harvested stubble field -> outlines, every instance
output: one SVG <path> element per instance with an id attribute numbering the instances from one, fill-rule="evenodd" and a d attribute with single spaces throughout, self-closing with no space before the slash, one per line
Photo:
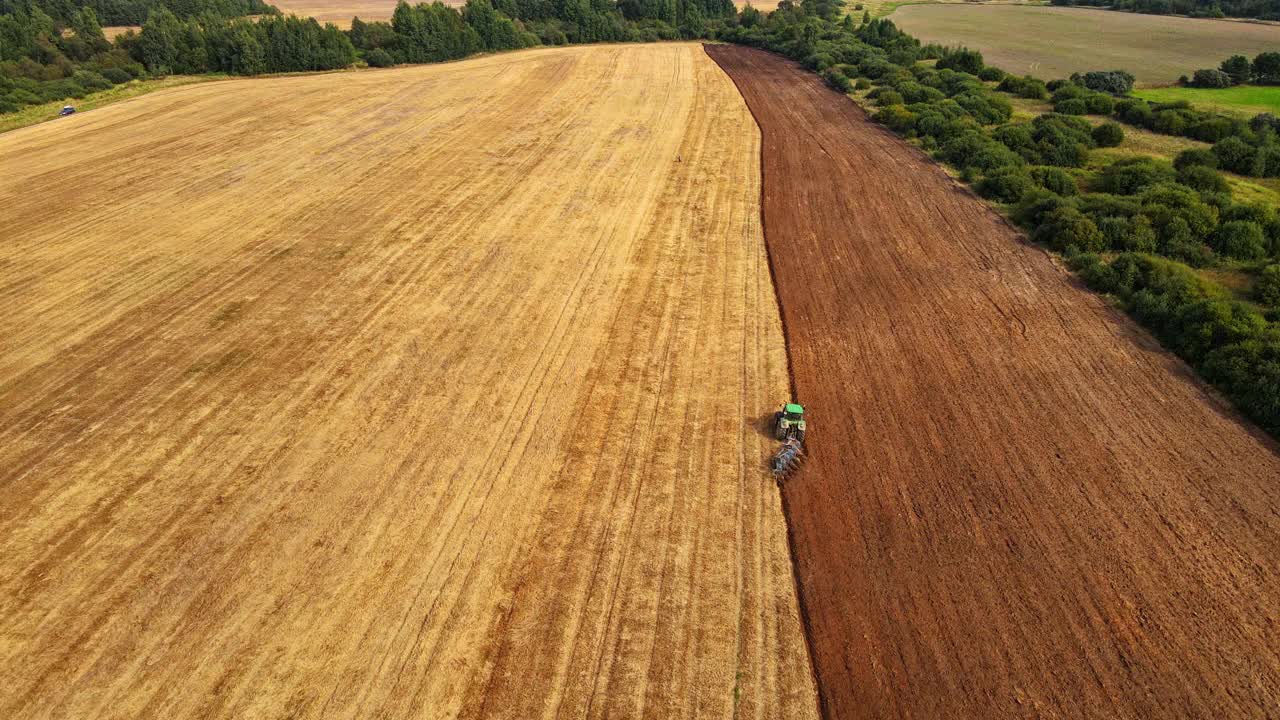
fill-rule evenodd
<path id="1" fill-rule="evenodd" d="M 1015 74 L 1030 74 L 1048 81 L 1091 70 L 1125 69 L 1134 74 L 1139 85 L 1169 85 L 1201 68 L 1213 68 L 1231 54 L 1253 55 L 1280 47 L 1280 25 L 1139 14 L 1096 9 L 964 3 L 904 5 L 888 16 L 896 25 L 925 42 L 967 46 L 981 51 L 989 64 Z"/>
<path id="2" fill-rule="evenodd" d="M 737 82 L 763 130 L 764 219 L 788 336 L 795 386 L 810 415 L 809 464 L 783 487 L 821 694 L 829 717 L 953 717 L 1241 718 L 1273 715 L 1280 698 L 1280 459 L 1274 443 L 1260 436 L 1129 320 L 1083 288 L 923 155 L 868 119 L 855 104 L 779 57 L 747 48 L 714 45 L 708 50 Z"/>
<path id="3" fill-rule="evenodd" d="M 276 1 L 272 3 L 284 13 L 312 17 L 323 23 L 332 23 L 343 29 L 350 29 L 352 17 L 358 17 L 363 21 L 389 21 L 399 0 L 285 0 L 284 4 Z M 734 0 L 739 7 L 744 7 L 749 1 L 758 11 L 769 12 L 776 8 L 778 0 Z M 441 0 L 444 4 L 461 8 L 467 0 Z"/>
<path id="4" fill-rule="evenodd" d="M 762 469 L 771 444 L 757 423 L 788 390 L 783 341 L 759 225 L 759 134 L 735 87 L 696 44 L 547 49 L 399 70 L 224 82 L 180 88 L 0 136 L 0 298 L 0 674 L 0 717 L 812 717 L 817 711 L 777 491 Z"/>

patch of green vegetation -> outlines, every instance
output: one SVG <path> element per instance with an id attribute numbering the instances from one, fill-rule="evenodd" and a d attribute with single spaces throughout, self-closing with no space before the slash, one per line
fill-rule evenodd
<path id="1" fill-rule="evenodd" d="M 14 113 L 0 114 L 0 134 L 5 132 L 57 118 L 62 107 L 67 104 L 71 104 L 80 112 L 90 110 L 124 100 L 143 95 L 159 90 L 190 84 L 226 79 L 226 75 L 202 75 L 200 76 L 171 76 L 153 79 L 137 80 L 105 90 L 90 94 L 80 100 L 56 101 L 25 107 Z"/>
<path id="2" fill-rule="evenodd" d="M 1250 116 L 1265 112 L 1280 114 L 1280 86 L 1265 86 L 1241 85 L 1227 88 L 1166 87 L 1137 90 L 1134 94 L 1149 101 L 1165 103 L 1181 101 L 1188 101 L 1198 106 L 1223 112 Z"/>

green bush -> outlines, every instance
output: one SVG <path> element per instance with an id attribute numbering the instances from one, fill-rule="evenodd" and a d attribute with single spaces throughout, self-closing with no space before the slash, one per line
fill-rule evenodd
<path id="1" fill-rule="evenodd" d="M 1044 82 L 1029 76 L 1019 78 L 1008 74 L 997 86 L 997 90 L 1015 95 L 1027 99 L 1042 100 L 1048 97 L 1048 91 Z"/>
<path id="2" fill-rule="evenodd" d="M 1218 167 L 1218 159 L 1214 152 L 1208 149 L 1200 148 L 1194 148 L 1182 151 L 1176 156 L 1173 164 L 1175 169 L 1180 171 L 1188 167 L 1199 166 L 1214 168 Z"/>
<path id="3" fill-rule="evenodd" d="M 1085 100 L 1081 98 L 1068 98 L 1054 104 L 1054 112 L 1066 115 L 1078 116 L 1088 114 L 1088 106 Z"/>
<path id="4" fill-rule="evenodd" d="M 366 62 L 370 67 L 381 68 L 391 67 L 395 65 L 395 60 L 390 53 L 381 48 L 376 48 L 364 54 Z"/>
<path id="5" fill-rule="evenodd" d="M 82 98 L 88 93 L 87 89 L 70 79 L 64 79 L 41 83 L 38 92 L 44 102 L 55 101 L 70 98 Z"/>
<path id="6" fill-rule="evenodd" d="M 1072 81 L 1078 83 L 1091 90 L 1114 95 L 1125 95 L 1131 91 L 1136 78 L 1129 72 L 1122 70 L 1114 70 L 1112 71 L 1097 71 L 1087 72 L 1082 76 L 1078 74 L 1072 76 Z"/>
<path id="7" fill-rule="evenodd" d="M 1144 100 L 1133 98 L 1126 98 L 1116 103 L 1113 114 L 1125 123 L 1141 127 L 1150 127 L 1153 118 L 1154 112 L 1149 103 Z"/>
<path id="8" fill-rule="evenodd" d="M 914 128 L 917 116 L 901 105 L 890 105 L 879 110 L 871 119 L 900 134 L 905 134 Z"/>
<path id="9" fill-rule="evenodd" d="M 1087 109 L 1089 114 L 1104 115 L 1108 115 L 1112 113 L 1114 108 L 1114 101 L 1111 96 L 1103 93 L 1093 93 L 1085 98 Z"/>
<path id="10" fill-rule="evenodd" d="M 133 76 L 129 72 L 122 68 L 114 67 L 110 67 L 102 70 L 101 75 L 110 82 L 115 85 L 126 83 L 132 80 Z"/>
<path id="11" fill-rule="evenodd" d="M 28 90 L 21 88 L 16 88 L 9 91 L 6 96 L 9 101 L 18 105 L 33 105 L 41 103 L 45 101 L 37 94 Z"/>
<path id="12" fill-rule="evenodd" d="M 1253 294 L 1256 300 L 1263 304 L 1275 307 L 1280 307 L 1280 264 L 1271 264 L 1262 270 L 1253 289 Z"/>
<path id="13" fill-rule="evenodd" d="M 1212 168 L 1201 165 L 1192 165 L 1178 171 L 1177 180 L 1180 183 L 1203 193 L 1224 193 L 1229 195 L 1230 187 L 1226 180 L 1218 172 Z"/>
<path id="14" fill-rule="evenodd" d="M 1049 212 L 1044 216 L 1042 223 L 1034 230 L 1033 239 L 1058 251 L 1066 251 L 1070 249 L 1087 252 L 1101 251 L 1106 249 L 1106 239 L 1095 223 L 1073 207 L 1063 206 Z"/>
<path id="15" fill-rule="evenodd" d="M 1199 244 L 1207 240 L 1216 228 L 1218 221 L 1218 210 L 1205 203 L 1198 194 L 1186 187 L 1170 183 L 1154 185 L 1144 191 L 1139 199 L 1142 204 L 1142 212 L 1149 217 L 1163 241 L 1170 242 L 1179 235 L 1177 226 L 1173 225 L 1174 219 L 1181 220 L 1185 224 L 1191 240 Z"/>
<path id="16" fill-rule="evenodd" d="M 1226 222 L 1220 225 L 1214 235 L 1213 246 L 1224 255 L 1246 261 L 1258 260 L 1266 256 L 1266 240 L 1261 227 L 1253 222 L 1238 220 Z"/>
<path id="17" fill-rule="evenodd" d="M 1182 135 L 1188 127 L 1188 122 L 1184 114 L 1176 110 L 1162 110 L 1154 113 L 1149 128 L 1159 133 L 1171 135 Z"/>
<path id="18" fill-rule="evenodd" d="M 833 68 L 829 68 L 821 72 L 822 76 L 827 83 L 833 88 L 842 93 L 849 93 L 852 89 L 852 84 L 849 78 L 840 71 Z"/>
<path id="19" fill-rule="evenodd" d="M 1233 83 L 1231 76 L 1221 70 L 1213 69 L 1201 69 L 1195 71 L 1189 84 L 1195 87 L 1208 88 L 1225 88 L 1230 87 Z"/>
<path id="20" fill-rule="evenodd" d="M 1111 122 L 1107 122 L 1099 125 L 1092 130 L 1092 137 L 1095 143 L 1099 147 L 1115 147 L 1120 145 L 1124 140 L 1125 135 L 1123 129 L 1119 124 Z"/>
<path id="21" fill-rule="evenodd" d="M 1257 150 L 1239 137 L 1229 137 L 1215 144 L 1212 149 L 1213 153 L 1217 156 L 1219 167 L 1229 171 L 1247 175 L 1251 173 L 1257 156 Z"/>
<path id="22" fill-rule="evenodd" d="M 1069 82 L 1061 82 L 1063 83 L 1051 84 L 1050 88 L 1052 91 L 1052 100 L 1055 104 L 1061 102 L 1072 99 L 1084 99 L 1091 93 L 1087 89 L 1080 85 Z"/>
<path id="23" fill-rule="evenodd" d="M 78 70 L 73 73 L 72 78 L 76 83 L 90 92 L 109 89 L 114 85 L 111 81 L 98 73 L 86 70 Z"/>
<path id="24" fill-rule="evenodd" d="M 1010 166 L 998 168 L 985 176 L 976 184 L 975 189 L 982 197 L 1004 203 L 1015 203 L 1034 187 L 1034 183 L 1029 173 L 1021 167 Z"/>
<path id="25" fill-rule="evenodd" d="M 946 53 L 934 66 L 940 70 L 950 69 L 976 76 L 984 67 L 983 57 L 979 51 L 961 48 Z"/>
<path id="26" fill-rule="evenodd" d="M 905 100 L 901 94 L 894 90 L 882 87 L 872 92 L 869 97 L 875 101 L 877 105 L 884 107 L 896 105 L 903 105 Z"/>
<path id="27" fill-rule="evenodd" d="M 1104 217 L 1096 222 L 1104 236 L 1109 249 L 1117 251 L 1152 253 L 1157 250 L 1157 239 L 1149 220 L 1144 215 L 1137 215 L 1131 218 L 1115 216 Z"/>
<path id="28" fill-rule="evenodd" d="M 855 83 L 855 88 L 860 91 L 870 89 L 872 85 L 869 79 L 863 77 L 859 77 Z"/>
<path id="29" fill-rule="evenodd" d="M 1136 195 L 1149 187 L 1171 181 L 1177 176 L 1172 166 L 1166 162 L 1146 157 L 1120 159 L 1103 169 L 1098 178 L 1097 185 L 1100 190 L 1120 195 Z"/>
<path id="30" fill-rule="evenodd" d="M 966 92 L 955 96 L 951 98 L 982 125 L 990 125 L 1008 121 L 1012 115 L 1012 105 L 1003 98 L 986 92 L 978 93 L 970 93 Z"/>
<path id="31" fill-rule="evenodd" d="M 1036 183 L 1045 189 L 1058 195 L 1066 197 L 1078 194 L 1078 188 L 1075 178 L 1069 173 L 1057 167 L 1047 166 L 1042 166 L 1031 169 L 1031 177 Z"/>
<path id="32" fill-rule="evenodd" d="M 1003 81 L 1006 76 L 1006 73 L 998 68 L 992 67 L 984 67 L 978 74 L 979 79 L 990 82 L 998 82 Z"/>

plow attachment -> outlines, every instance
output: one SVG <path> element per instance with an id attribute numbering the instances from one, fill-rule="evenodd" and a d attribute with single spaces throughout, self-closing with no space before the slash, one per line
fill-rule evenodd
<path id="1" fill-rule="evenodd" d="M 793 437 L 785 441 L 773 459 L 771 464 L 774 477 L 780 482 L 802 462 L 804 458 L 802 442 L 798 439 Z"/>

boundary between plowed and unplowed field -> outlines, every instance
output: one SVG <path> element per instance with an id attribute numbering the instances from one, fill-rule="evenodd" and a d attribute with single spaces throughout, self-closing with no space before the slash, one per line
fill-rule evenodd
<path id="1" fill-rule="evenodd" d="M 1149 717 L 1177 710 L 1186 717 L 1245 717 L 1265 712 L 1280 696 L 1280 630 L 1257 621 L 1280 611 L 1280 563 L 1269 550 L 1280 543 L 1280 453 L 1131 321 L 1093 295 L 919 151 L 869 121 L 857 106 L 790 61 L 755 49 L 712 44 L 706 51 L 733 79 L 760 128 L 762 139 L 762 222 L 786 340 L 792 389 L 810 416 L 809 464 L 782 488 L 794 572 L 824 717 L 1014 717 L 1034 715 Z"/>
<path id="2" fill-rule="evenodd" d="M 779 491 L 786 530 L 787 542 L 791 563 L 794 586 L 814 683 L 819 689 L 817 699 L 820 716 L 831 717 L 825 705 L 824 695 L 821 691 L 821 683 L 816 668 L 813 645 L 813 633 L 809 616 L 803 597 L 803 587 L 798 564 L 792 523 L 786 493 Z M 768 239 L 770 235 L 767 215 L 761 212 L 761 228 L 765 239 L 766 257 L 775 301 L 778 307 L 786 358 L 786 367 L 790 394 L 788 401 L 799 401 L 793 369 L 790 334 L 788 330 L 773 251 L 769 246 Z M 763 148 L 759 158 L 761 177 L 761 206 L 763 207 L 765 192 L 765 162 Z M 745 95 L 737 77 L 726 71 L 727 75 L 741 94 Z M 763 139 L 764 130 L 754 112 L 748 104 L 749 110 Z M 709 57 L 719 65 L 714 55 L 708 51 Z"/>

